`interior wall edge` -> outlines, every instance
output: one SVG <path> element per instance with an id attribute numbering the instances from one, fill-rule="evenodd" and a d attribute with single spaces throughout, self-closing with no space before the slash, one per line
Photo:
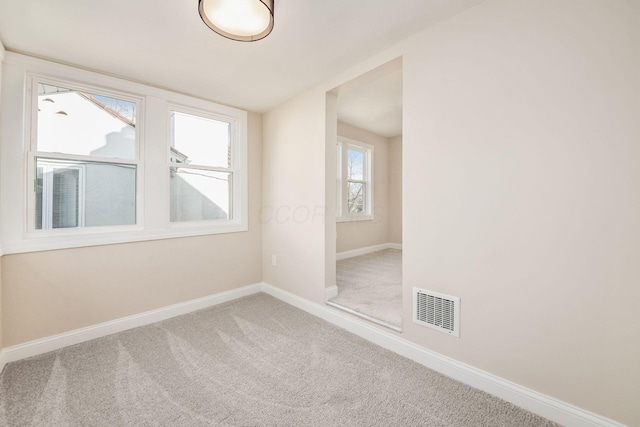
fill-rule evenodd
<path id="1" fill-rule="evenodd" d="M 329 286 L 325 288 L 326 298 L 327 301 L 334 297 L 338 295 L 338 289 L 337 285 L 332 285 L 334 286 Z"/>
<path id="2" fill-rule="evenodd" d="M 0 234 L 0 373 L 5 365 L 4 357 L 3 344 L 3 325 L 2 312 L 3 314 L 2 305 L 2 280 L 1 265 L 3 254 L 4 256 L 2 241 L 2 237 Z M 1 40 L 0 41 L 0 100 L 1 100 L 2 62 L 4 61 L 5 53 L 5 49 Z M 0 199 L 0 204 L 2 201 Z"/>
<path id="3" fill-rule="evenodd" d="M 325 272 L 325 287 L 331 287 L 336 285 L 336 263 L 337 229 L 336 218 L 337 190 L 335 182 L 335 178 L 337 173 L 337 159 L 336 146 L 338 134 L 338 122 L 337 117 L 338 97 L 334 94 L 327 92 L 325 96 L 325 191 L 325 228 L 324 232 L 325 242 L 324 266 Z"/>

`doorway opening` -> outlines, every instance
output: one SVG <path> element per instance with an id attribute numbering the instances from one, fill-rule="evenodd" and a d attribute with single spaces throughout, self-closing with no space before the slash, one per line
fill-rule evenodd
<path id="1" fill-rule="evenodd" d="M 337 124 L 335 167 L 336 189 L 336 284 L 327 293 L 327 304 L 400 332 L 402 325 L 402 61 L 398 58 L 337 87 L 331 92 L 336 98 Z"/>

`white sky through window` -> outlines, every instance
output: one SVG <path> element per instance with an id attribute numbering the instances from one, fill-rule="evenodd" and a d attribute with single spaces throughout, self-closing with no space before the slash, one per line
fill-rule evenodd
<path id="1" fill-rule="evenodd" d="M 347 155 L 348 179 L 353 180 L 364 180 L 364 152 L 349 149 Z"/>
<path id="2" fill-rule="evenodd" d="M 200 117 L 192 115 L 174 112 L 173 117 L 174 134 L 173 139 L 174 148 L 186 156 L 186 163 L 195 165 L 228 168 L 229 166 L 230 123 Z"/>
<path id="3" fill-rule="evenodd" d="M 37 134 L 37 151 L 112 158 L 134 159 L 136 154 L 135 111 L 135 103 L 129 101 L 99 96 L 74 90 L 49 85 L 39 84 Z"/>

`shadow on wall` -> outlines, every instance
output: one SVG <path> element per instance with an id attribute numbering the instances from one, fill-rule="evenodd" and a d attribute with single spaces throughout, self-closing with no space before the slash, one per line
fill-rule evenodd
<path id="1" fill-rule="evenodd" d="M 218 205 L 212 201 L 184 179 L 172 170 L 171 174 L 170 185 L 171 200 L 170 207 L 170 222 L 228 219 L 228 213 Z"/>
<path id="2" fill-rule="evenodd" d="M 177 171 L 172 171 L 170 183 L 171 204 L 170 211 L 170 221 L 172 222 L 229 219 L 228 211 L 217 204 L 182 177 L 178 176 Z M 131 126 L 124 126 L 120 131 L 112 132 L 105 136 L 106 144 L 90 153 L 94 156 L 130 158 L 136 157 L 132 151 L 135 147 L 135 128 Z M 123 187 L 117 178 L 123 173 L 112 173 L 110 177 L 103 177 L 105 183 L 110 183 L 100 193 L 107 192 L 112 195 L 115 189 Z M 128 188 L 135 188 L 135 168 L 129 177 Z M 124 223 L 135 223 L 135 205 L 133 205 L 133 212 L 127 212 L 134 219 Z M 114 198 L 108 199 L 113 202 Z"/>
<path id="3" fill-rule="evenodd" d="M 127 159 L 135 159 L 135 127 L 128 125 L 123 127 L 120 131 L 114 131 L 104 136 L 106 141 L 105 145 L 92 151 L 90 155 L 100 157 L 113 157 Z"/>

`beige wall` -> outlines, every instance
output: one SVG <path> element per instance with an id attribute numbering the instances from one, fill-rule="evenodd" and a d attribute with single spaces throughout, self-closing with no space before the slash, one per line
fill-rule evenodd
<path id="1" fill-rule="evenodd" d="M 2 299 L 2 267 L 1 269 L 2 261 L 2 237 L 0 234 L 0 352 L 4 346 L 3 343 L 3 322 Z M 5 51 L 3 44 L 0 41 L 0 94 L 1 96 L 2 67 Z M 0 366 L 0 370 L 2 369 Z"/>
<path id="2" fill-rule="evenodd" d="M 326 115 L 327 94 L 319 89 L 304 93 L 264 115 L 263 200 L 263 280 L 271 284 L 316 302 L 324 302 L 325 274 L 325 246 L 329 239 L 325 232 L 325 162 L 327 139 L 325 113 Z M 277 266 L 272 265 L 272 255 L 277 256 Z"/>
<path id="3" fill-rule="evenodd" d="M 389 195 L 388 202 L 389 207 L 388 236 L 388 242 L 402 244 L 402 135 L 389 139 L 389 172 L 388 191 Z"/>
<path id="4" fill-rule="evenodd" d="M 337 131 L 340 136 L 369 144 L 374 147 L 373 183 L 374 195 L 374 219 L 342 222 L 337 222 L 337 234 L 336 249 L 338 253 L 355 249 L 388 243 L 389 217 L 389 139 L 357 127 L 338 121 Z"/>
<path id="5" fill-rule="evenodd" d="M 640 339 L 640 316 L 636 315 L 640 292 L 640 143 L 640 3 L 626 0 L 487 0 L 475 8 L 414 37 L 391 50 L 403 55 L 404 85 L 403 175 L 404 179 L 404 320 L 402 336 L 420 345 L 532 389 L 630 425 L 640 424 Z M 331 221 L 331 188 L 327 188 L 328 124 L 326 91 L 353 77 L 349 70 L 343 79 L 305 93 L 264 115 L 262 242 L 258 213 L 260 206 L 259 116 L 250 116 L 250 232 L 7 256 L 2 258 L 2 312 L 5 346 L 14 344 L 263 280 L 318 303 L 324 301 L 328 236 L 317 214 L 326 208 Z M 411 323 L 411 286 L 418 286 L 462 297 L 461 338 L 454 338 Z M 271 255 L 277 255 L 278 266 L 271 266 Z"/>
<path id="6" fill-rule="evenodd" d="M 4 325 L 3 318 L 3 300 L 2 296 L 3 292 L 2 281 L 2 256 L 0 256 L 0 351 L 3 349 L 4 345 L 4 338 L 3 329 Z M 1 371 L 2 367 L 0 367 Z"/>
<path id="7" fill-rule="evenodd" d="M 640 292 L 640 143 L 640 3 L 623 0 L 539 0 L 535 1 L 487 0 L 469 11 L 421 33 L 321 86 L 327 91 L 399 55 L 403 55 L 404 84 L 403 189 L 404 306 L 403 337 L 425 347 L 524 386 L 629 425 L 640 424 L 640 363 L 640 316 L 636 315 Z M 300 175 L 294 166 L 318 154 L 326 140 L 315 137 L 317 121 L 312 118 L 325 100 L 303 95 L 281 107 L 271 120 L 280 119 L 278 135 L 264 133 L 278 157 L 286 155 L 287 162 L 278 161 L 273 167 L 285 171 L 282 179 L 265 181 L 265 192 L 284 192 L 283 199 L 293 205 L 315 197 L 291 184 L 291 176 L 304 176 L 304 184 L 317 182 L 310 174 L 319 173 L 316 162 Z M 413 285 L 462 297 L 461 337 L 457 339 L 412 323 L 411 290 Z M 277 245 L 299 261 L 291 280 L 278 277 L 275 284 L 318 303 L 319 299 L 302 271 L 320 271 L 321 259 L 297 256 L 297 252 L 324 241 L 313 234 L 288 232 L 280 236 L 272 232 L 264 245 Z M 305 186 L 310 191 L 323 192 L 318 186 Z M 298 137 L 276 140 L 290 132 Z M 266 271 L 264 279 L 277 278 Z"/>
<path id="8" fill-rule="evenodd" d="M 249 114 L 248 123 L 249 203 L 249 232 L 205 236 L 12 255 L 2 256 L 2 308 L 5 347 L 36 339 L 205 296 L 262 281 L 261 226 L 259 215 L 261 204 L 262 136 L 262 115 Z"/>
<path id="9" fill-rule="evenodd" d="M 469 11 L 413 38 L 405 44 L 404 67 L 404 279 L 404 336 L 421 345 L 540 392 L 631 425 L 640 425 L 640 317 L 637 313 L 640 296 L 640 119 L 639 15 L 640 3 L 621 0 L 540 0 L 532 1 L 493 0 L 484 2 Z M 456 339 L 411 323 L 411 285 L 461 296 L 461 338 Z"/>

